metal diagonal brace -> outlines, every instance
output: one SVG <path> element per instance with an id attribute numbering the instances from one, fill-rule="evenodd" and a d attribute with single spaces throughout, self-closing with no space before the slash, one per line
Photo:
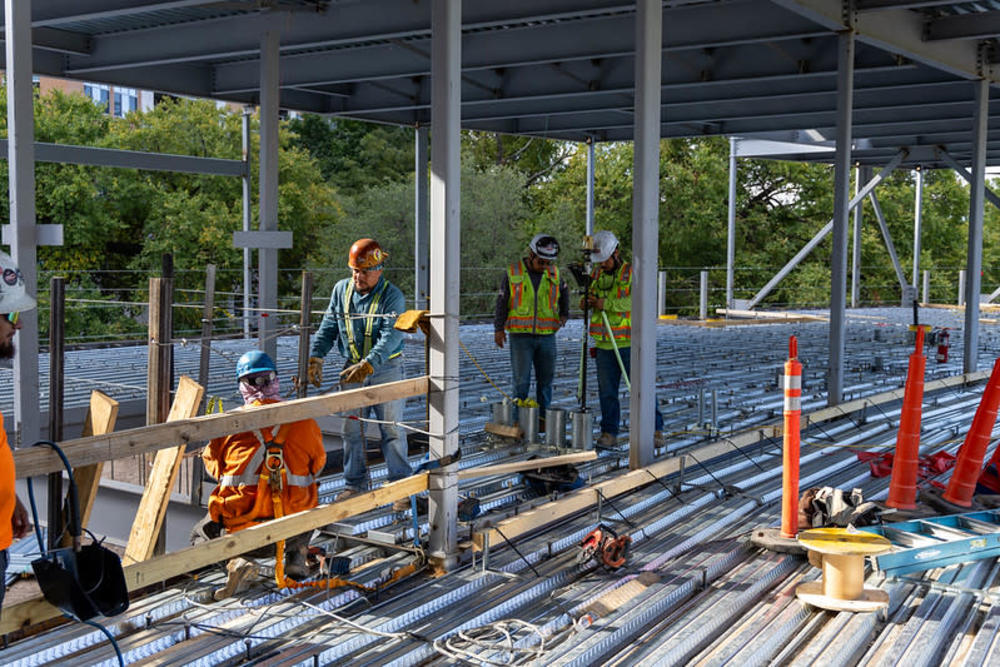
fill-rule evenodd
<path id="1" fill-rule="evenodd" d="M 868 194 L 874 211 L 884 240 L 900 286 L 904 290 L 909 286 L 907 282 L 900 264 L 886 221 L 875 192 L 873 191 Z"/>
<path id="2" fill-rule="evenodd" d="M 833 227 L 832 218 L 750 301 L 746 309 L 752 309 L 772 291 L 776 285 L 788 275 L 831 231 Z M 852 209 L 868 195 L 874 188 L 891 174 L 908 154 L 907 149 L 901 149 L 881 170 L 868 181 L 848 203 L 848 210 Z"/>

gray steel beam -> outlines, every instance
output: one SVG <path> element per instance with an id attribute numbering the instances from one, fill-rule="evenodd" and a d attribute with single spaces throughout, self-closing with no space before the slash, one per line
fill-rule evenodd
<path id="1" fill-rule="evenodd" d="M 293 79 L 315 59 L 315 69 L 337 71 L 352 61 L 364 71 L 382 59 L 396 67 L 426 66 L 430 48 L 425 8 L 398 1 L 381 8 L 374 23 L 368 7 L 338 7 L 322 15 L 291 14 L 283 20 L 283 67 Z M 487 30 L 498 21 L 477 21 L 466 25 L 463 37 L 463 70 L 529 63 L 567 62 L 632 54 L 631 33 L 634 15 L 618 10 L 544 21 L 516 19 L 510 10 L 476 8 L 469 11 L 501 17 L 505 30 Z M 243 18 L 229 17 L 95 37 L 90 57 L 70 59 L 66 72 L 76 76 L 117 69 L 185 62 L 218 63 L 229 61 L 233 72 L 245 71 L 241 80 L 252 85 L 255 50 L 249 37 L 264 28 L 273 16 L 249 15 Z M 746 43 L 807 39 L 830 34 L 796 14 L 768 5 L 729 3 L 727 12 L 739 15 L 726 22 L 712 21 L 715 9 L 696 5 L 677 7 L 668 12 L 671 24 L 677 31 L 664 46 L 669 51 L 708 49 Z M 232 61 L 245 61 L 247 69 Z M 386 16 L 396 19 L 387 26 Z M 227 29 L 218 30 L 224 20 Z M 221 89 L 234 87 L 230 82 Z"/>
<path id="2" fill-rule="evenodd" d="M 241 117 L 241 136 L 242 156 L 246 166 L 246 172 L 242 178 L 241 208 L 242 216 L 242 231 L 251 232 L 252 209 L 250 163 L 250 151 L 251 145 L 250 122 L 252 111 L 249 107 L 244 107 Z M 243 329 L 244 339 L 249 340 L 250 336 L 250 302 L 252 253 L 250 247 L 243 247 L 242 251 L 243 255 L 243 275 L 242 279 L 243 305 Z"/>
<path id="3" fill-rule="evenodd" d="M 4 0 L 6 14 L 5 35 L 9 179 L 9 203 L 12 233 L 11 254 L 22 275 L 28 293 L 37 296 L 35 181 L 32 58 L 30 39 L 31 0 Z M 13 386 L 15 447 L 34 443 L 40 436 L 38 365 L 38 308 L 21 313 L 22 327 L 16 345 Z"/>
<path id="4" fill-rule="evenodd" d="M 912 284 L 915 290 L 918 287 L 920 275 L 919 271 L 921 248 L 922 224 L 922 216 L 923 184 L 924 176 L 922 167 L 918 166 L 915 171 L 916 176 L 915 185 L 914 214 L 913 257 L 912 280 Z"/>
<path id="5" fill-rule="evenodd" d="M 91 54 L 91 39 L 79 33 L 48 28 L 34 28 L 32 32 L 32 44 L 35 49 L 50 51 L 70 55 L 79 55 L 86 56 Z"/>
<path id="6" fill-rule="evenodd" d="M 880 230 L 900 287 L 904 292 L 908 284 L 892 240 L 890 232 L 876 194 L 873 190 L 869 196 Z"/>
<path id="7" fill-rule="evenodd" d="M 738 140 L 734 137 L 730 137 L 729 143 L 730 147 L 727 213 L 726 288 L 726 306 L 729 310 L 734 308 L 734 282 L 736 215 L 737 172 L 738 168 L 737 155 L 737 148 Z"/>
<path id="8" fill-rule="evenodd" d="M 64 163 L 93 166 L 162 171 L 232 176 L 244 176 L 246 166 L 241 160 L 235 160 L 132 151 L 40 142 L 34 142 L 35 162 Z M 4 159 L 8 149 L 7 139 L 0 139 L 0 159 Z"/>
<path id="9" fill-rule="evenodd" d="M 955 5 L 954 0 L 857 0 L 856 7 L 858 11 L 880 11 L 888 9 L 913 9 L 949 5 Z"/>
<path id="10" fill-rule="evenodd" d="M 936 152 L 940 159 L 971 185 L 973 185 L 973 177 L 969 170 L 957 162 L 953 156 L 947 151 L 938 149 Z M 984 195 L 994 206 L 1000 209 L 1000 196 L 997 195 L 983 183 Z"/>
<path id="11" fill-rule="evenodd" d="M 432 0 L 432 87 L 430 225 L 431 264 L 435 269 L 431 275 L 431 324 L 429 413 L 430 459 L 435 460 L 458 451 L 459 375 L 458 343 L 460 269 L 460 184 L 461 30 L 461 0 Z M 455 563 L 457 542 L 457 466 L 453 464 L 432 470 L 429 479 L 429 556 L 446 570 Z"/>
<path id="12" fill-rule="evenodd" d="M 663 29 L 663 12 L 661 0 L 637 0 L 637 12 L 635 24 L 636 80 L 634 145 L 632 238 L 633 242 L 631 377 L 630 412 L 632 416 L 629 436 L 630 448 L 629 465 L 634 470 L 648 466 L 654 459 L 654 409 L 656 405 L 656 296 L 659 238 L 659 173 L 661 49 Z"/>
<path id="13" fill-rule="evenodd" d="M 974 83 L 976 108 L 973 124 L 973 153 L 971 174 L 969 222 L 968 229 L 967 274 L 965 297 L 964 345 L 963 368 L 966 373 L 974 372 L 977 368 L 976 354 L 978 346 L 982 257 L 986 151 L 986 142 L 988 118 L 989 80 L 981 79 Z"/>
<path id="14" fill-rule="evenodd" d="M 838 66 L 836 144 L 834 163 L 834 214 L 831 222 L 833 238 L 831 256 L 831 286 L 829 350 L 828 404 L 832 406 L 841 403 L 843 388 L 846 319 L 845 315 L 846 297 L 846 282 L 849 203 L 850 169 L 852 138 L 853 77 L 855 46 L 855 33 L 849 28 L 838 35 Z"/>
<path id="15" fill-rule="evenodd" d="M 820 243 L 833 228 L 834 221 L 831 219 L 772 279 L 753 297 L 747 307 L 751 309 L 771 292 L 776 285 L 783 279 Z M 882 168 L 880 172 L 872 177 L 848 203 L 848 209 L 852 209 L 861 201 L 901 163 L 906 154 L 905 150 L 899 152 Z"/>
<path id="16" fill-rule="evenodd" d="M 967 14 L 959 14 L 937 17 L 928 21 L 924 39 L 930 42 L 938 40 L 967 40 L 992 38 L 1000 34 L 1000 11 L 978 11 Z"/>
<path id="17" fill-rule="evenodd" d="M 414 251 L 415 257 L 414 308 L 421 310 L 427 309 L 430 289 L 429 280 L 429 248 L 428 244 L 430 220 L 428 190 L 429 180 L 428 139 L 428 127 L 419 125 L 414 132 L 415 148 L 415 199 L 414 203 L 415 233 Z"/>
<path id="18" fill-rule="evenodd" d="M 275 29 L 264 33 L 260 39 L 261 58 L 259 75 L 261 92 L 259 111 L 260 144 L 259 183 L 259 231 L 278 231 L 279 86 L 279 51 L 280 35 Z M 274 248 L 259 248 L 258 253 L 258 336 L 260 349 L 275 359 L 277 350 L 274 333 L 277 329 L 275 318 L 270 316 L 277 307 L 278 263 L 278 250 Z"/>
<path id="19" fill-rule="evenodd" d="M 206 0 L 162 0 L 158 2 L 146 2 L 138 3 L 134 0 L 47 0 L 33 9 L 31 23 L 33 27 L 119 18 L 167 10 L 179 9 L 204 5 Z"/>
<path id="20" fill-rule="evenodd" d="M 981 60 L 977 45 L 971 41 L 956 40 L 932 42 L 924 41 L 924 14 L 906 9 L 890 9 L 882 11 L 865 12 L 854 17 L 853 29 L 858 40 L 891 53 L 917 61 L 959 76 L 972 79 L 980 76 Z M 834 30 L 845 29 L 845 14 L 843 0 L 773 0 L 778 4 Z"/>

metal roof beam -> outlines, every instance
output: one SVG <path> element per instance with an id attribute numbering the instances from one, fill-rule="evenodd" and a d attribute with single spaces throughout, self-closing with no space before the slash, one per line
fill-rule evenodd
<path id="1" fill-rule="evenodd" d="M 74 55 L 88 55 L 91 51 L 91 41 L 88 36 L 73 32 L 46 28 L 34 28 L 32 32 L 32 43 L 34 49 L 44 50 Z"/>
<path id="2" fill-rule="evenodd" d="M 955 5 L 955 0 L 857 0 L 856 5 L 858 11 L 876 11 L 890 9 L 911 9 L 951 5 Z"/>
<path id="3" fill-rule="evenodd" d="M 857 18 L 855 24 L 858 40 L 968 79 L 975 79 L 985 76 L 996 82 L 992 68 L 982 72 L 983 65 L 979 62 L 976 43 L 972 41 L 954 40 L 929 42 L 924 40 L 924 18 L 922 14 L 905 9 L 892 9 L 883 11 L 862 12 Z M 842 17 L 843 5 L 842 0 L 772 0 L 777 4 L 819 23 L 833 30 L 845 30 Z"/>
<path id="4" fill-rule="evenodd" d="M 163 0 L 159 2 L 148 2 L 138 3 L 134 0 L 47 0 L 43 2 L 34 2 L 32 9 L 32 27 L 59 25 L 67 23 L 94 20 L 103 20 L 126 16 L 205 5 L 205 0 Z M 0 20 L 4 13 L 0 10 Z"/>
<path id="5" fill-rule="evenodd" d="M 933 19 L 927 25 L 925 39 L 930 42 L 941 40 L 957 40 L 982 39 L 996 37 L 1000 32 L 1000 11 L 991 11 L 968 14 L 947 16 Z"/>

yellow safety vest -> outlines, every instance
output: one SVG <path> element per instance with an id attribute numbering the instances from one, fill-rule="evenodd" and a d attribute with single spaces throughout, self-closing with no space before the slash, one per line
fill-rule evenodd
<path id="1" fill-rule="evenodd" d="M 541 277 L 537 295 L 522 259 L 509 265 L 507 272 L 509 287 L 508 315 L 504 329 L 511 333 L 526 333 L 544 335 L 556 333 L 560 326 L 558 308 L 560 277 L 558 268 L 554 266 L 548 267 Z"/>
<path id="2" fill-rule="evenodd" d="M 617 272 L 613 274 L 602 272 L 600 268 L 596 269 L 592 275 L 593 281 L 591 289 L 591 293 L 600 298 L 614 298 L 619 299 L 628 297 L 631 305 L 631 287 L 632 271 L 630 263 L 623 263 Z M 619 347 L 630 345 L 631 333 L 631 306 L 625 311 L 615 311 L 605 310 L 616 342 Z M 611 339 L 608 334 L 601 311 L 593 310 L 588 331 L 598 347 L 611 347 Z"/>

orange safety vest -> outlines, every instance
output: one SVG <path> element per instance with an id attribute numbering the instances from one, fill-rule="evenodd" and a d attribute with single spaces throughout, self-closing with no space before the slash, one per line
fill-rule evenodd
<path id="1" fill-rule="evenodd" d="M 3 417 L 0 413 L 0 550 L 7 549 L 13 541 L 12 519 L 16 502 L 15 479 L 15 465 L 14 460 L 3 425 Z"/>
<path id="2" fill-rule="evenodd" d="M 509 333 L 525 333 L 541 335 L 554 334 L 560 327 L 560 320 L 558 310 L 558 302 L 560 294 L 560 277 L 558 268 L 550 265 L 543 274 L 536 294 L 533 283 L 522 260 L 510 264 L 507 271 L 509 289 L 508 312 L 505 328 Z"/>
<path id="3" fill-rule="evenodd" d="M 629 298 L 629 309 L 621 311 L 605 310 L 616 342 L 619 347 L 629 346 L 631 338 L 631 291 L 632 269 L 629 263 L 624 262 L 615 274 L 604 273 L 599 267 L 592 273 L 591 293 L 599 298 L 610 299 Z M 592 310 L 589 332 L 598 348 L 611 348 L 611 339 L 608 335 L 601 311 Z"/>
<path id="4" fill-rule="evenodd" d="M 262 439 L 269 442 L 279 430 L 271 426 L 256 432 L 243 432 L 212 440 L 202 453 L 206 471 L 219 481 L 208 500 L 208 511 L 212 520 L 223 524 L 229 533 L 274 518 L 272 494 L 270 487 L 260 488 L 260 477 L 264 459 L 264 446 Z M 284 466 L 285 470 L 281 495 L 284 514 L 289 514 L 318 506 L 318 492 L 315 479 L 325 464 L 326 456 L 319 427 L 313 418 L 282 425 Z M 265 404 L 279 402 L 272 399 L 258 404 Z"/>

